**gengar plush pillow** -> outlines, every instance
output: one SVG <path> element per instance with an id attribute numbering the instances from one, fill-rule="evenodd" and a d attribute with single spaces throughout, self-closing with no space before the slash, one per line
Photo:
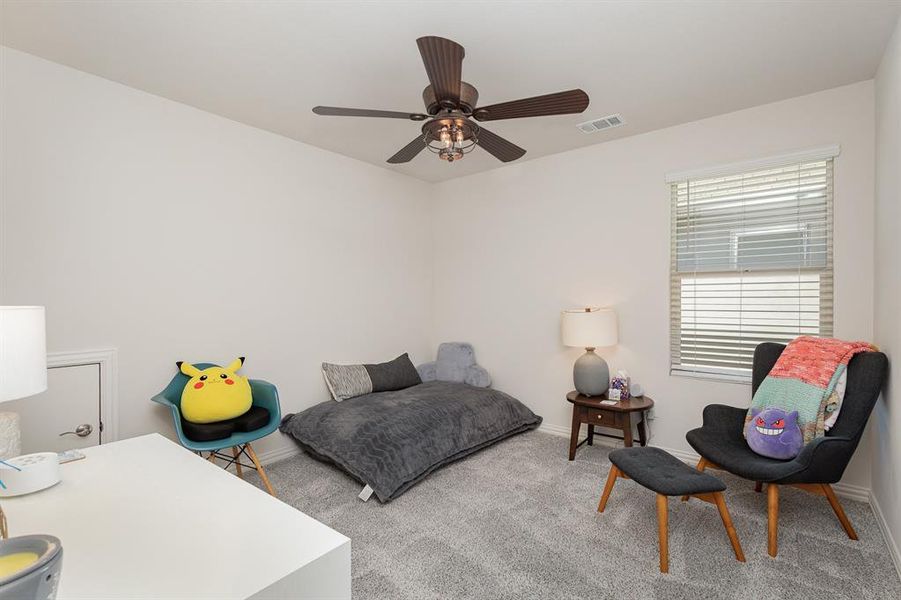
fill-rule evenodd
<path id="1" fill-rule="evenodd" d="M 422 383 L 420 376 L 406 352 L 392 361 L 376 364 L 344 365 L 329 363 L 322 363 L 322 370 L 328 388 L 334 400 L 339 401 L 374 392 L 389 391 L 404 389 Z"/>
<path id="2" fill-rule="evenodd" d="M 771 458 L 782 460 L 788 460 L 798 455 L 804 445 L 802 433 L 798 423 L 798 411 L 789 412 L 779 408 L 751 409 L 752 418 L 745 427 L 745 436 L 750 447 L 757 454 Z"/>
<path id="3" fill-rule="evenodd" d="M 182 393 L 180 407 L 181 416 L 187 421 L 194 423 L 210 423 L 228 420 L 241 416 L 252 407 L 252 392 L 247 378 L 235 373 L 243 365 L 244 357 L 240 357 L 225 367 L 214 366 L 201 370 L 187 362 L 176 362 L 181 372 L 190 377 Z"/>

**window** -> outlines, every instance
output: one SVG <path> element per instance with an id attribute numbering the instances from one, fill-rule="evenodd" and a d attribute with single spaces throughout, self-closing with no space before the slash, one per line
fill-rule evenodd
<path id="1" fill-rule="evenodd" d="M 765 341 L 785 343 L 799 335 L 831 336 L 833 327 L 832 214 L 833 152 L 824 157 L 822 150 L 818 156 L 795 157 L 793 162 L 767 161 L 737 174 L 693 174 L 670 177 L 672 207 L 671 260 L 671 372 L 744 381 L 750 380 L 754 347 Z"/>

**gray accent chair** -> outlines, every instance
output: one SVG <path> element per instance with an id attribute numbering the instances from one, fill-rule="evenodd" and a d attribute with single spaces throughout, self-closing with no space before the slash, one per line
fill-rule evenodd
<path id="1" fill-rule="evenodd" d="M 756 491 L 761 492 L 763 483 L 767 483 L 768 511 L 768 554 L 775 557 L 777 553 L 779 486 L 789 485 L 826 497 L 849 538 L 857 540 L 857 535 L 830 485 L 840 480 L 858 444 L 887 376 L 888 362 L 886 355 L 880 352 L 867 352 L 855 355 L 848 365 L 846 390 L 840 414 L 834 426 L 825 436 L 814 440 L 805 446 L 797 457 L 787 461 L 771 459 L 754 453 L 747 444 L 743 434 L 747 409 L 715 404 L 706 406 L 703 412 L 703 426 L 688 432 L 685 438 L 701 457 L 696 469 L 702 471 L 707 468 L 721 469 L 756 482 Z M 765 343 L 756 347 L 753 360 L 752 381 L 752 396 L 775 364 L 785 347 L 781 344 Z"/>
<path id="2" fill-rule="evenodd" d="M 479 366 L 476 362 L 473 348 L 471 344 L 458 342 L 447 342 L 439 345 L 436 361 L 420 364 L 417 369 L 423 382 L 438 381 L 465 383 L 469 385 L 486 388 L 491 386 L 491 377 L 487 370 Z"/>

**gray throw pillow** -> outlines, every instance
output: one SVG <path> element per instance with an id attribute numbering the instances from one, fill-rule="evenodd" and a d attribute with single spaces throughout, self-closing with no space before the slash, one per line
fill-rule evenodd
<path id="1" fill-rule="evenodd" d="M 408 354 L 404 354 L 389 362 L 376 364 L 354 365 L 341 365 L 329 363 L 322 363 L 322 371 L 329 390 L 334 400 L 339 401 L 374 392 L 400 390 L 422 383 L 421 379 Z"/>
<path id="2" fill-rule="evenodd" d="M 322 363 L 322 370 L 326 384 L 334 400 L 339 401 L 372 392 L 372 381 L 363 365 L 343 365 L 328 363 Z"/>
<path id="3" fill-rule="evenodd" d="M 487 370 L 475 363 L 474 350 L 470 344 L 459 342 L 446 342 L 439 345 L 437 360 L 419 365 L 417 369 L 422 381 L 444 381 L 462 383 L 477 387 L 491 387 L 491 377 Z"/>
<path id="4" fill-rule="evenodd" d="M 363 365 L 372 380 L 372 392 L 401 390 L 422 383 L 421 377 L 406 352 L 392 361 L 378 364 L 369 364 Z"/>

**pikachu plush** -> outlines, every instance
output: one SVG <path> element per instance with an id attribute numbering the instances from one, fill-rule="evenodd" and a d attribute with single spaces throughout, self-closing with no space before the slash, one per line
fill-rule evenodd
<path id="1" fill-rule="evenodd" d="M 191 423 L 209 423 L 222 421 L 237 417 L 247 412 L 252 406 L 252 392 L 247 378 L 236 373 L 244 363 L 244 357 L 240 357 L 225 367 L 213 366 L 202 370 L 187 362 L 176 363 L 182 373 L 190 377 L 182 393 L 180 407 L 183 418 Z"/>

